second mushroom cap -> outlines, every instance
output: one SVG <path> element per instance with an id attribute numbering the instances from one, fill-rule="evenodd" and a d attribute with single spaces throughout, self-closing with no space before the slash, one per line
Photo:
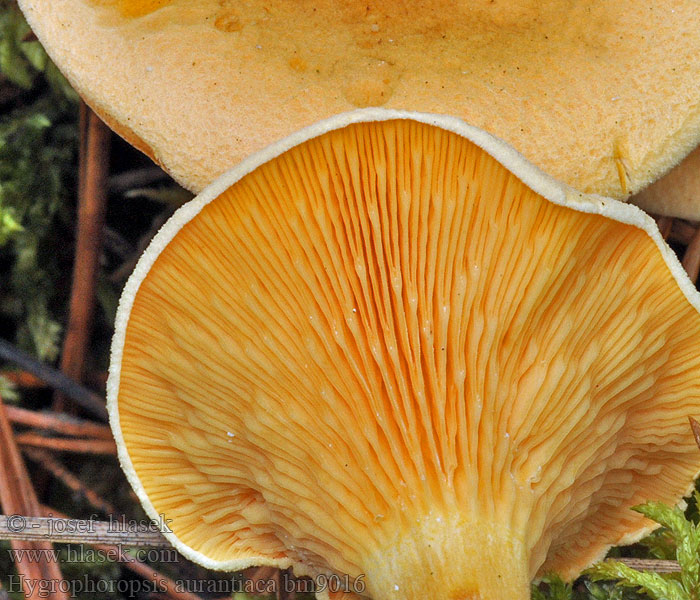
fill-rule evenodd
<path id="1" fill-rule="evenodd" d="M 700 13 L 696 0 L 547 1 L 437 0 L 410 3 L 391 0 L 298 2 L 286 0 L 239 2 L 228 0 L 18 0 L 30 24 L 54 60 L 92 107 L 125 137 L 160 162 L 185 186 L 198 191 L 237 161 L 302 127 L 354 107 L 375 106 L 456 115 L 506 140 L 542 169 L 577 189 L 625 199 L 678 163 L 700 140 Z"/>

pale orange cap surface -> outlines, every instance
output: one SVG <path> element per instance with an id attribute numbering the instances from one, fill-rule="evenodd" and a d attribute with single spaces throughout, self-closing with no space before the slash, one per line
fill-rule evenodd
<path id="1" fill-rule="evenodd" d="M 119 308 L 108 385 L 108 406 L 122 466 L 149 516 L 172 519 L 167 537 L 183 554 L 209 567 L 236 570 L 253 565 L 274 565 L 315 577 L 334 575 L 350 589 L 378 600 L 527 600 L 531 577 L 552 569 L 569 578 L 603 555 L 610 545 L 633 542 L 652 528 L 631 506 L 652 499 L 675 503 L 692 488 L 700 458 L 687 418 L 700 415 L 700 297 L 650 218 L 635 206 L 574 191 L 542 174 L 504 143 L 454 118 L 373 109 L 342 115 L 288 138 L 239 165 L 178 211 L 154 239 L 126 286 Z"/>
<path id="2" fill-rule="evenodd" d="M 696 146 L 700 138 L 700 12 L 697 1 L 621 0 L 598 2 L 491 0 L 408 2 L 387 1 L 245 2 L 218 0 L 18 0 L 28 20 L 53 59 L 88 102 L 112 127 L 164 166 L 184 185 L 196 192 L 246 156 L 314 121 L 357 107 L 380 106 L 458 116 L 506 140 L 546 172 L 580 190 L 624 198 L 664 174 Z"/>

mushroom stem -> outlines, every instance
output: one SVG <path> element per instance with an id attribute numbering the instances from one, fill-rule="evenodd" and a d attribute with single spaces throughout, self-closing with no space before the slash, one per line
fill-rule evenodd
<path id="1" fill-rule="evenodd" d="M 449 516 L 433 515 L 423 519 L 384 549 L 371 558 L 366 569 L 369 595 L 376 600 L 400 599 L 443 600 L 527 600 L 530 596 L 527 551 L 520 535 L 515 534 L 504 525 L 480 521 L 457 514 Z"/>

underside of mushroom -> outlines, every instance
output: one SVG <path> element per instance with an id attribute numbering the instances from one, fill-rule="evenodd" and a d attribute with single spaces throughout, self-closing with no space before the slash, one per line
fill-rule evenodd
<path id="1" fill-rule="evenodd" d="M 110 412 L 124 468 L 149 514 L 172 518 L 170 539 L 188 556 L 208 566 L 232 570 L 260 564 L 291 566 L 301 575 L 338 574 L 361 579 L 373 599 L 526 600 L 532 577 L 551 569 L 572 577 L 614 545 L 635 540 L 651 525 L 628 507 L 651 499 L 675 502 L 692 486 L 700 461 L 686 418 L 700 413 L 700 323 L 698 298 L 641 210 L 615 202 L 578 195 L 543 176 L 502 144 L 487 136 L 471 142 L 470 130 L 384 116 L 380 121 L 324 126 L 277 149 L 267 161 L 259 157 L 177 214 L 143 257 L 122 298 L 109 385 Z"/>

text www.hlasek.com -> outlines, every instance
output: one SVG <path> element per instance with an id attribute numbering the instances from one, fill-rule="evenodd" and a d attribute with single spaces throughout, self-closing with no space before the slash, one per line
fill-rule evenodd
<path id="1" fill-rule="evenodd" d="M 149 562 L 172 563 L 178 562 L 178 552 L 173 548 L 134 548 L 124 549 L 119 545 L 103 549 L 86 547 L 81 544 L 76 545 L 68 544 L 61 550 L 52 548 L 42 549 L 11 549 L 7 551 L 12 561 L 16 564 L 23 562 L 37 563 L 42 562 L 57 563 L 62 561 L 71 562 L 85 562 L 89 563 L 109 561 L 120 561 L 125 557 L 141 562 Z"/>

